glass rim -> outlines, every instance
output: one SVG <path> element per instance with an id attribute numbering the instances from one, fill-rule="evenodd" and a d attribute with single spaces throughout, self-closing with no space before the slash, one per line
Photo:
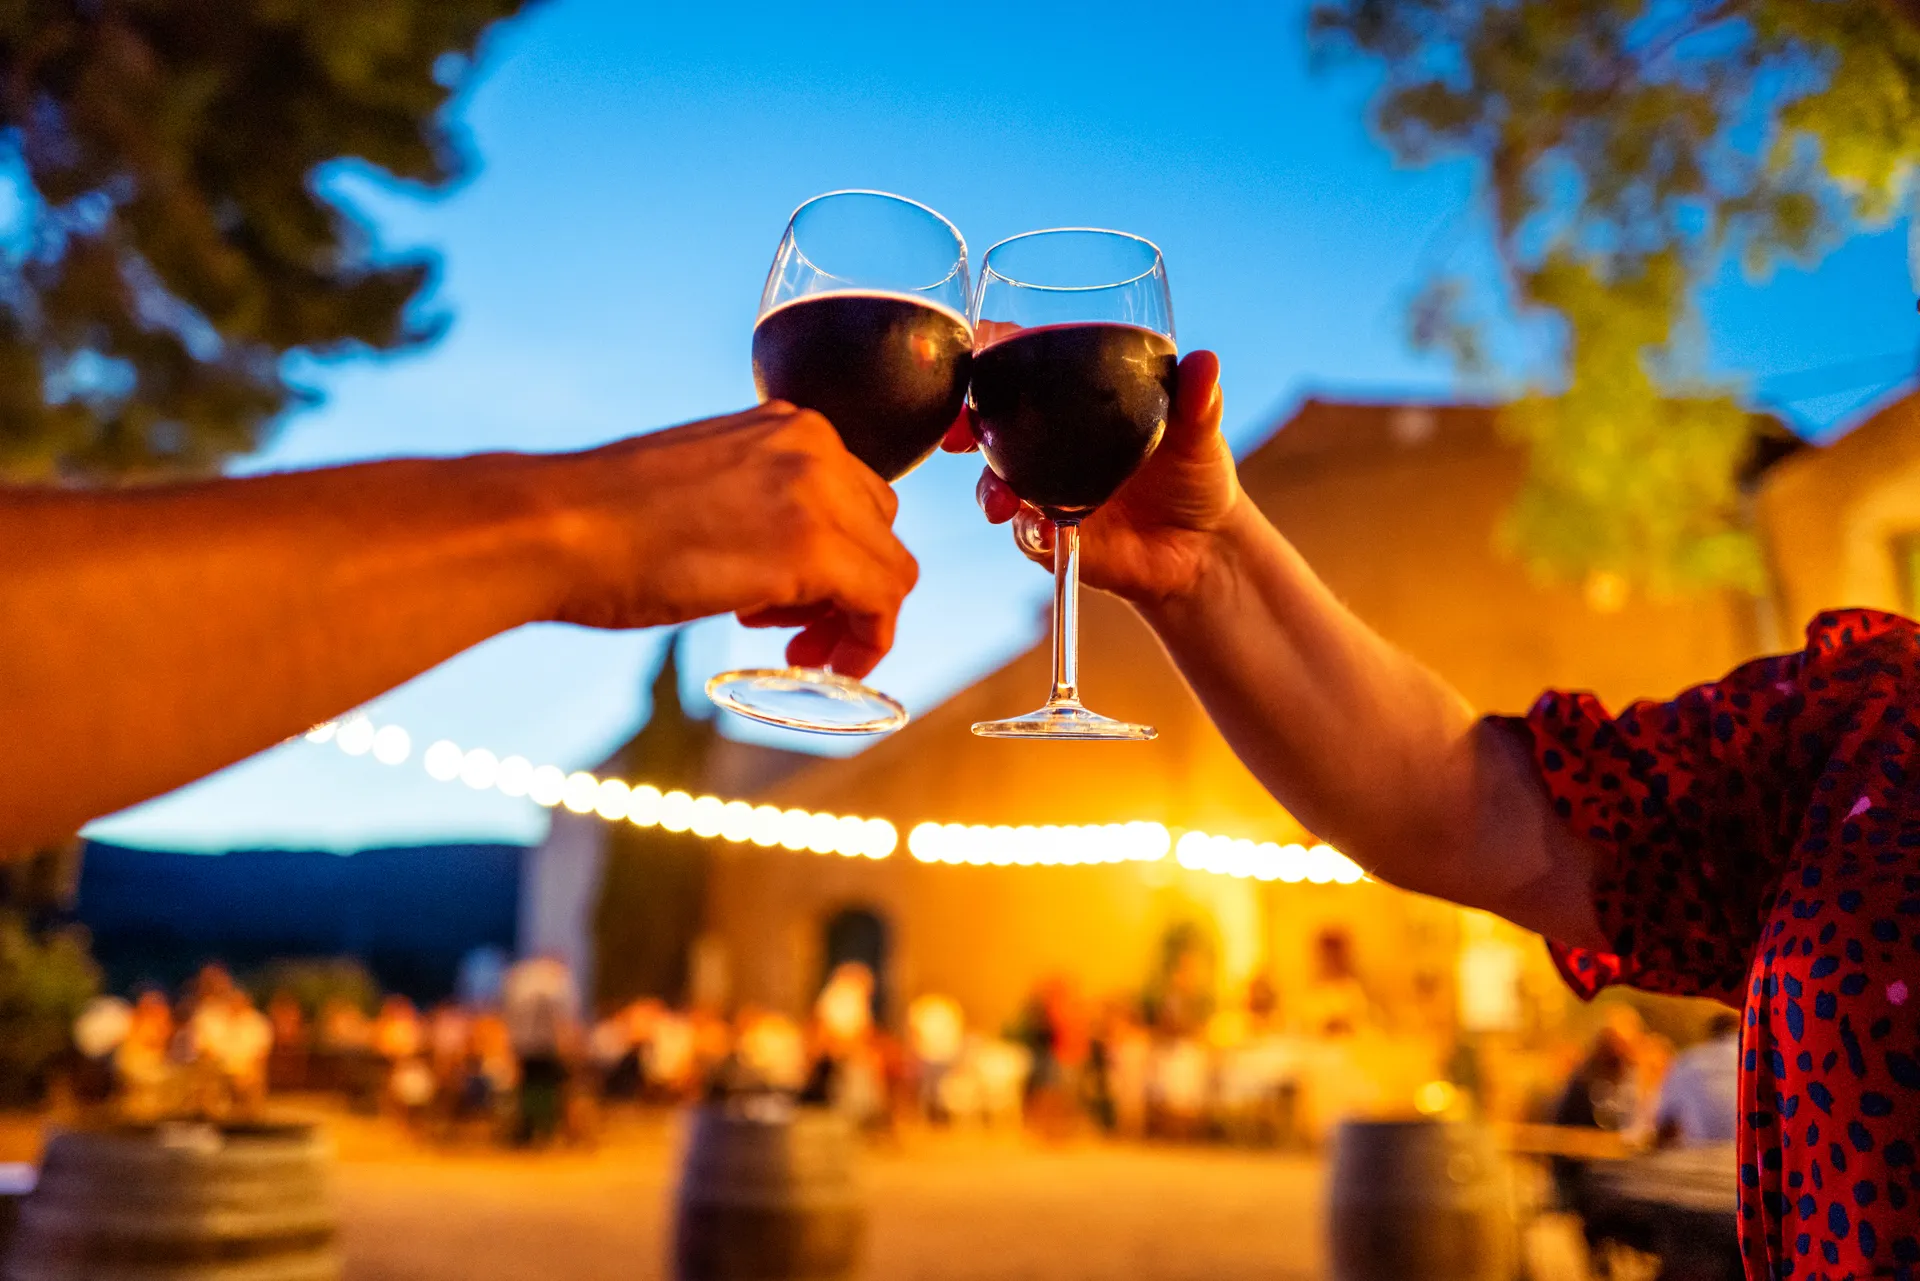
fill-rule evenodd
<path id="1" fill-rule="evenodd" d="M 922 293 L 937 289 L 964 273 L 968 260 L 968 247 L 964 235 L 952 221 L 929 205 L 897 193 L 877 189 L 847 188 L 820 193 L 802 202 L 792 210 L 786 223 L 787 233 L 792 239 L 794 252 L 810 267 L 821 275 L 857 288 L 867 288 L 848 278 L 829 271 L 813 260 L 801 244 L 794 225 L 799 216 L 812 206 L 825 200 L 847 196 L 863 196 L 885 199 L 913 207 L 930 216 L 948 230 L 959 250 L 945 275 L 929 283 L 906 290 L 897 290 L 874 288 L 874 292 L 907 294 Z"/>
<path id="2" fill-rule="evenodd" d="M 1119 288 L 1135 283 L 1152 275 L 1164 265 L 1162 252 L 1157 244 L 1140 235 L 1108 228 L 1081 226 L 1066 226 L 1032 230 L 1007 237 L 990 246 L 982 256 L 980 267 L 983 282 L 990 275 L 1017 287 L 1042 291 L 1068 293 L 1091 292 Z M 997 269 L 993 264 L 993 254 L 1006 245 L 1032 238 L 1067 233 L 1098 235 L 1133 241 L 1152 251 L 1152 260 L 1145 269 L 1125 279 L 1089 285 L 1049 285 L 1021 280 Z"/>

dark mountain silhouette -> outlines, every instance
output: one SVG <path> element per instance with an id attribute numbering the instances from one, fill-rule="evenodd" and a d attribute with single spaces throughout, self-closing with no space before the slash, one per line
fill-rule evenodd
<path id="1" fill-rule="evenodd" d="M 173 987 L 206 960 L 220 960 L 242 974 L 274 959 L 350 955 L 363 961 L 385 987 L 424 1002 L 450 994 L 460 958 L 476 946 L 514 947 L 524 849 L 509 845 L 456 845 L 368 849 L 346 856 L 320 851 L 254 850 L 207 856 L 90 843 L 84 854 L 74 915 L 92 931 L 94 949 L 115 991 L 151 981 Z"/>

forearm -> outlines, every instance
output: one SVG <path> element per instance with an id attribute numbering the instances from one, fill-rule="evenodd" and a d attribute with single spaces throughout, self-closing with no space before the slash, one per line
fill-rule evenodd
<path id="1" fill-rule="evenodd" d="M 1333 842 L 1379 877 L 1407 888 L 1499 912 L 1523 923 L 1588 941 L 1584 866 L 1572 866 L 1581 855 L 1553 818 L 1523 750 L 1477 718 L 1465 700 L 1439 677 L 1388 643 L 1347 610 L 1257 510 L 1242 498 L 1192 589 L 1142 609 L 1222 733 L 1254 774 L 1309 829 Z"/>
<path id="2" fill-rule="evenodd" d="M 53 839 L 94 817 L 175 787 L 345 710 L 499 631 L 551 614 L 562 550 L 553 516 L 528 481 L 533 460 L 497 456 L 455 460 L 398 461 L 247 480 L 114 492 L 0 491 L 0 848 Z"/>

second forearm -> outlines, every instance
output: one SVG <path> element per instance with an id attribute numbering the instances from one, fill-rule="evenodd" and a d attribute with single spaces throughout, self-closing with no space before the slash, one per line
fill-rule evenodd
<path id="1" fill-rule="evenodd" d="M 1217 537 L 1217 551 L 1192 589 L 1143 610 L 1220 730 L 1247 766 L 1301 822 L 1387 879 L 1411 888 L 1456 896 L 1472 787 L 1474 715 L 1463 699 L 1440 679 L 1380 638 L 1349 612 L 1251 504 L 1244 501 Z"/>

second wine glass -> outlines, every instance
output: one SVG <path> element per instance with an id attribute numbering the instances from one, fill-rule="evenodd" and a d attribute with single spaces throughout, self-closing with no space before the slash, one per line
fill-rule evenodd
<path id="1" fill-rule="evenodd" d="M 1027 233 L 996 244 L 986 253 L 972 313 L 976 342 L 971 388 L 975 433 L 989 467 L 1021 498 L 1054 522 L 1054 687 L 1044 707 L 1023 716 L 973 724 L 973 734 L 988 737 L 1147 740 L 1157 737 L 1153 727 L 1111 719 L 1085 708 L 1079 695 L 1077 607 L 1081 524 L 1144 464 L 1161 439 L 1174 397 L 1177 356 L 1170 294 L 1162 255 L 1154 244 L 1134 235 L 1098 229 L 1070 228 Z"/>
<path id="2" fill-rule="evenodd" d="M 755 383 L 762 396 L 818 411 L 832 423 L 850 452 L 890 483 L 928 458 L 960 411 L 968 382 L 973 338 L 964 314 L 970 297 L 965 239 L 943 216 L 917 202 L 879 191 L 838 191 L 814 198 L 799 207 L 788 221 L 763 292 L 751 350 Z M 854 735 L 886 733 L 907 723 L 908 713 L 898 701 L 850 677 L 820 668 L 788 667 L 724 672 L 709 680 L 706 693 L 720 706 L 763 723 L 820 733 Z"/>

